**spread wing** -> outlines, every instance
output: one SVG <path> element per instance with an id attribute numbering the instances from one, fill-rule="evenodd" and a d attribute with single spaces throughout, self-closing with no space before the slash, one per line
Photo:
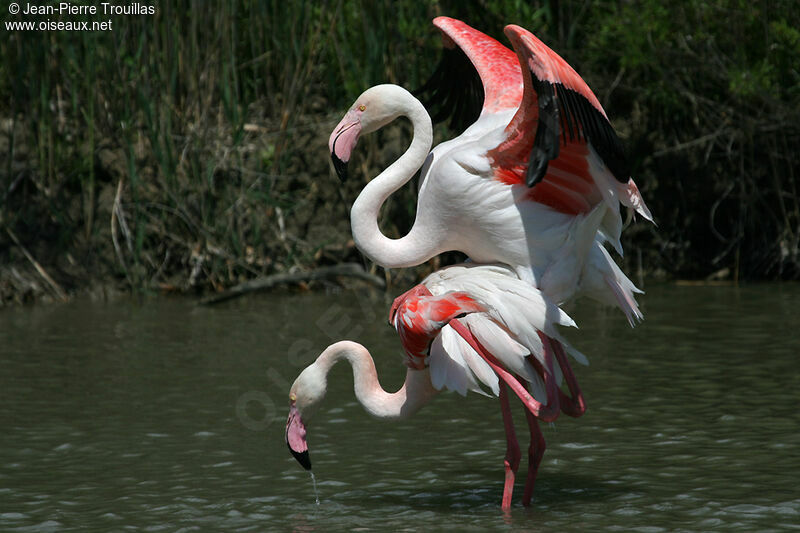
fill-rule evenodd
<path id="1" fill-rule="evenodd" d="M 513 44 L 520 65 L 524 89 L 519 108 L 507 127 L 505 140 L 488 154 L 493 163 L 496 178 L 506 183 L 524 183 L 531 187 L 530 199 L 550 206 L 560 211 L 575 214 L 588 212 L 602 200 L 615 209 L 619 202 L 635 209 L 648 220 L 653 220 L 630 174 L 622 144 L 594 93 L 569 64 L 530 32 L 518 26 L 510 25 L 504 31 Z"/>
<path id="2" fill-rule="evenodd" d="M 523 90 L 520 66 L 514 53 L 496 40 L 455 19 L 447 17 L 437 17 L 432 23 L 442 31 L 443 45 L 443 55 L 432 77 L 415 93 L 430 112 L 434 121 L 439 122 L 450 118 L 450 125 L 454 130 L 462 131 L 477 120 L 482 113 L 495 112 L 506 109 L 516 109 L 521 101 Z"/>

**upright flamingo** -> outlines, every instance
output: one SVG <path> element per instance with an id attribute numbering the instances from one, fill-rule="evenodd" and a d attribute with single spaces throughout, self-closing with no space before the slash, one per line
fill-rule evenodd
<path id="1" fill-rule="evenodd" d="M 482 385 L 499 396 L 507 438 L 503 508 L 510 508 L 515 475 L 520 461 L 520 452 L 513 426 L 506 389 L 508 385 L 525 404 L 531 439 L 528 451 L 529 461 L 523 503 L 529 506 L 539 464 L 546 447 L 536 418 L 552 422 L 561 411 L 578 417 L 584 412 L 584 402 L 563 348 L 565 343 L 556 326 L 574 326 L 572 319 L 530 284 L 519 280 L 515 273 L 506 266 L 465 264 L 448 267 L 432 274 L 416 287 L 397 298 L 391 308 L 390 321 L 397 329 L 406 355 L 405 362 L 408 368 L 404 385 L 396 393 L 388 393 L 380 386 L 373 360 L 366 348 L 354 342 L 342 341 L 330 346 L 298 376 L 290 391 L 290 411 L 286 428 L 287 443 L 292 453 L 306 469 L 311 469 L 305 426 L 325 395 L 327 374 L 336 361 L 347 360 L 353 368 L 355 396 L 368 412 L 377 418 L 398 419 L 413 415 L 444 387 L 465 394 L 469 390 L 482 392 Z M 557 385 L 563 374 L 572 397 L 565 395 Z M 585 363 L 585 356 L 565 345 L 576 359 Z"/>
<path id="2" fill-rule="evenodd" d="M 513 266 L 520 278 L 531 283 L 559 305 L 580 293 L 620 305 L 631 323 L 641 316 L 634 295 L 638 290 L 614 263 L 602 245 L 607 240 L 621 254 L 619 238 L 622 227 L 619 204 L 631 208 L 649 220 L 653 219 L 627 169 L 620 143 L 596 97 L 575 71 L 561 58 L 528 31 L 512 24 L 504 29 L 517 55 L 496 41 L 457 20 L 439 16 L 433 23 L 442 31 L 450 62 L 471 62 L 480 77 L 484 96 L 480 116 L 458 137 L 432 148 L 432 124 L 425 107 L 407 91 L 395 85 L 380 85 L 366 90 L 356 101 L 330 136 L 329 146 L 336 169 L 342 177 L 359 136 L 377 130 L 402 115 L 410 119 L 415 133 L 407 152 L 364 187 L 351 209 L 351 224 L 355 243 L 366 256 L 386 267 L 415 266 L 446 250 L 460 250 L 479 263 L 501 262 Z M 380 208 L 388 196 L 406 183 L 419 168 L 422 172 L 415 223 L 407 235 L 399 239 L 386 238 L 376 224 Z"/>

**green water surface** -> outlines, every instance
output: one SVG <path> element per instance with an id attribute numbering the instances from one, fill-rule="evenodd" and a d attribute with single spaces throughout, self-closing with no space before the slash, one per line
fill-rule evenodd
<path id="1" fill-rule="evenodd" d="M 352 531 L 779 531 L 800 529 L 800 369 L 800 286 L 788 284 L 735 287 L 652 286 L 641 299 L 647 320 L 631 330 L 620 313 L 585 303 L 569 310 L 582 328 L 569 333 L 570 340 L 591 359 L 591 366 L 575 368 L 589 407 L 582 419 L 562 418 L 542 428 L 549 447 L 540 468 L 533 507 L 521 507 L 521 478 L 511 513 L 500 511 L 505 440 L 497 399 L 443 393 L 413 419 L 399 423 L 372 420 L 353 399 L 351 373 L 344 363 L 331 372 L 327 399 L 308 428 L 320 502 L 317 506 L 311 480 L 288 453 L 283 437 L 289 383 L 328 343 L 345 338 L 361 342 L 373 352 L 384 387 L 396 390 L 405 376 L 397 336 L 385 322 L 390 295 L 360 292 L 255 296 L 206 309 L 186 300 L 88 302 L 4 309 L 0 318 L 0 531 Z M 528 443 L 520 403 L 514 402 L 523 452 Z"/>

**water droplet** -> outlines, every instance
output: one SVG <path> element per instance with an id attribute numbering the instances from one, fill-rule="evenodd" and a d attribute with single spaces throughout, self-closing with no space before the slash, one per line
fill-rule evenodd
<path id="1" fill-rule="evenodd" d="M 311 470 L 309 472 L 311 476 L 313 487 L 315 495 L 316 505 L 319 506 L 320 504 L 319 496 L 317 488 L 316 481 L 314 474 Z"/>

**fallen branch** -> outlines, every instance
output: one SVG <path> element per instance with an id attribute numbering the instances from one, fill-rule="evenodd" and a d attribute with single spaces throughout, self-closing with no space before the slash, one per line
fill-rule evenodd
<path id="1" fill-rule="evenodd" d="M 28 260 L 34 267 L 40 275 L 52 289 L 61 301 L 67 301 L 68 298 L 65 292 L 60 286 L 45 270 L 21 243 L 10 228 L 6 228 L 7 233 L 10 237 L 23 253 Z"/>
<path id="2" fill-rule="evenodd" d="M 348 277 L 360 279 L 382 288 L 386 286 L 384 280 L 377 276 L 365 272 L 361 265 L 354 263 L 346 263 L 339 265 L 323 267 L 311 271 L 279 274 L 269 276 L 248 281 L 235 286 L 225 291 L 206 298 L 200 301 L 200 305 L 209 305 L 218 303 L 241 296 L 245 294 L 269 289 L 277 285 L 289 283 L 295 283 L 339 277 Z"/>
<path id="3" fill-rule="evenodd" d="M 727 124 L 722 124 L 714 133 L 707 134 L 693 140 L 677 144 L 677 145 L 653 152 L 653 157 L 660 157 L 697 146 L 714 140 L 725 132 L 724 127 Z"/>

